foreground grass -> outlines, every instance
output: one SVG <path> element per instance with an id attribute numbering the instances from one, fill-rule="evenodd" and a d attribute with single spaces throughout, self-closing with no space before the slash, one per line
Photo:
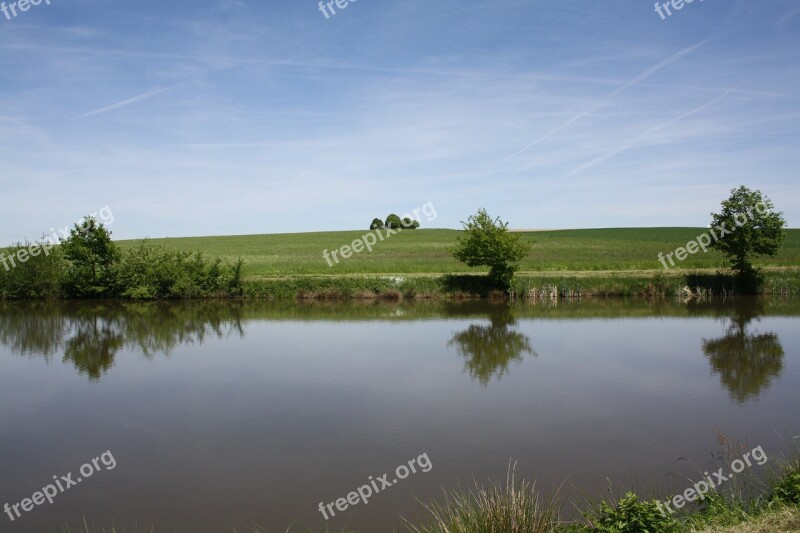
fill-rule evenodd
<path id="1" fill-rule="evenodd" d="M 712 526 L 701 529 L 695 529 L 694 532 L 701 533 L 767 533 L 790 532 L 800 531 L 800 508 L 786 508 L 780 509 L 734 526 L 720 528 L 716 526 Z"/>

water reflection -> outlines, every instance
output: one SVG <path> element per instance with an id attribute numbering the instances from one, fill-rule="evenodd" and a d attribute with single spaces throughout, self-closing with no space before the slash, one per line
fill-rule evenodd
<path id="1" fill-rule="evenodd" d="M 725 319 L 730 321 L 724 336 L 709 340 L 703 338 L 702 345 L 703 352 L 708 358 L 714 373 L 719 374 L 721 382 L 728 390 L 732 398 L 741 403 L 758 398 L 761 392 L 769 387 L 772 379 L 779 377 L 783 369 L 784 350 L 775 332 L 748 332 L 748 325 L 764 313 L 763 303 L 752 299 L 739 299 L 724 308 L 716 308 L 727 315 Z"/>
<path id="2" fill-rule="evenodd" d="M 76 331 L 66 340 L 63 360 L 72 362 L 81 375 L 87 375 L 92 380 L 97 380 L 113 366 L 115 354 L 125 345 L 125 340 L 121 333 L 115 329 L 113 323 L 98 315 L 94 315 L 86 320 L 75 323 Z"/>
<path id="3" fill-rule="evenodd" d="M 505 306 L 497 306 L 492 308 L 489 314 L 490 325 L 483 325 L 471 324 L 466 330 L 456 333 L 448 343 L 448 347 L 454 344 L 459 355 L 465 358 L 465 370 L 475 379 L 485 386 L 496 376 L 498 380 L 508 372 L 509 366 L 512 362 L 521 362 L 524 354 L 537 355 L 531 346 L 529 337 L 510 328 L 516 323 L 511 307 Z"/>
<path id="4" fill-rule="evenodd" d="M 115 356 L 124 348 L 132 349 L 151 359 L 156 354 L 168 355 L 178 345 L 197 342 L 201 345 L 208 336 L 220 338 L 233 334 L 243 337 L 241 306 L 235 303 L 220 305 L 213 302 L 201 303 L 165 303 L 127 304 L 115 302 L 94 303 L 84 302 L 70 302 L 57 304 L 34 303 L 0 307 L 0 342 L 16 354 L 31 357 L 41 357 L 50 362 L 55 354 L 63 353 L 63 361 L 72 363 L 80 375 L 85 375 L 92 381 L 97 380 L 114 366 Z"/>
<path id="5" fill-rule="evenodd" d="M 17 355 L 42 358 L 49 362 L 58 357 L 94 382 L 113 369 L 116 355 L 128 348 L 150 359 L 156 354 L 168 355 L 180 344 L 202 343 L 208 338 L 221 338 L 231 335 L 244 336 L 245 321 L 324 321 L 335 322 L 418 321 L 448 317 L 477 319 L 465 329 L 454 333 L 448 342 L 464 360 L 464 371 L 485 386 L 494 378 L 500 379 L 508 373 L 513 363 L 520 363 L 526 354 L 536 356 L 529 337 L 514 327 L 519 317 L 550 320 L 565 319 L 652 317 L 661 316 L 723 318 L 726 332 L 722 337 L 702 340 L 702 349 L 712 368 L 735 400 L 741 403 L 757 398 L 784 369 L 784 350 L 775 332 L 751 331 L 750 323 L 764 315 L 786 314 L 793 317 L 800 313 L 798 300 L 776 301 L 743 298 L 730 301 L 692 302 L 685 304 L 669 301 L 655 305 L 642 301 L 615 300 L 542 306 L 493 304 L 485 301 L 392 303 L 374 302 L 358 303 L 346 302 L 300 305 L 286 304 L 272 305 L 256 302 L 181 302 L 177 303 L 65 302 L 0 304 L 0 343 Z"/>

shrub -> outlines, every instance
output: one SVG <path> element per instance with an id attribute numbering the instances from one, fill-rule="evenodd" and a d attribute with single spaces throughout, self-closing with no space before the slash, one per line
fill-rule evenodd
<path id="1" fill-rule="evenodd" d="M 384 223 L 381 219 L 377 218 L 374 218 L 370 226 L 370 230 L 381 229 L 385 228 L 384 227 Z"/>
<path id="2" fill-rule="evenodd" d="M 36 250 L 37 247 L 26 242 L 17 244 L 0 252 L 5 259 L 5 264 L 0 266 L 0 299 L 45 299 L 59 297 L 64 264 L 62 251 L 57 247 L 52 247 L 48 244 L 36 243 L 39 249 L 35 256 L 28 254 L 28 261 L 22 262 L 15 258 L 13 265 L 10 258 L 17 254 L 19 250 Z"/>
<path id="3" fill-rule="evenodd" d="M 194 253 L 174 250 L 164 245 L 145 240 L 136 247 L 124 253 L 116 273 L 116 292 L 125 298 L 138 299 L 165 299 L 240 296 L 242 292 L 241 260 L 231 265 L 223 262 L 218 258 L 212 260 L 205 258 L 201 252 Z"/>
<path id="4" fill-rule="evenodd" d="M 783 475 L 775 484 L 772 490 L 771 499 L 780 501 L 791 504 L 800 504 L 800 459 L 798 459 L 787 468 Z"/>
<path id="5" fill-rule="evenodd" d="M 584 514 L 584 516 L 592 526 L 591 530 L 606 533 L 671 533 L 680 531 L 679 524 L 669 516 L 665 516 L 658 508 L 658 502 L 654 500 L 646 501 L 639 501 L 636 494 L 629 492 L 614 505 L 604 501 L 595 509 Z"/>

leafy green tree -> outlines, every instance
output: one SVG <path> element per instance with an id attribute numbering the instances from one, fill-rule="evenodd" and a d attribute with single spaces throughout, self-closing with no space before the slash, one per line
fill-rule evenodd
<path id="1" fill-rule="evenodd" d="M 384 227 L 384 222 L 379 218 L 374 218 L 370 226 L 370 230 L 381 229 L 385 228 Z"/>
<path id="2" fill-rule="evenodd" d="M 776 212 L 771 201 L 758 190 L 752 191 L 744 186 L 732 190 L 730 197 L 722 202 L 720 213 L 712 213 L 711 230 L 716 237 L 710 247 L 718 250 L 726 255 L 737 275 L 740 287 L 745 292 L 758 292 L 762 277 L 752 263 L 754 257 L 762 255 L 774 257 L 783 244 L 785 236 L 784 228 L 786 224 L 782 212 Z"/>
<path id="3" fill-rule="evenodd" d="M 114 268 L 119 259 L 120 255 L 116 246 L 111 240 L 111 232 L 102 224 L 92 217 L 86 217 L 81 225 L 75 224 L 68 237 L 60 242 L 64 257 L 69 263 L 66 274 L 65 287 L 67 295 L 80 297 L 99 296 L 107 296 L 113 287 L 114 277 Z"/>
<path id="4" fill-rule="evenodd" d="M 486 266 L 490 268 L 489 277 L 495 284 L 503 288 L 510 287 L 514 274 L 518 268 L 518 262 L 530 252 L 530 244 L 520 242 L 520 234 L 513 234 L 508 231 L 508 224 L 503 222 L 498 218 L 493 220 L 484 208 L 480 208 L 476 215 L 470 216 L 467 222 L 462 222 L 465 233 L 458 241 L 453 251 L 453 256 L 458 260 L 465 263 L 470 267 L 481 266 Z"/>
<path id="5" fill-rule="evenodd" d="M 386 219 L 384 226 L 389 229 L 402 229 L 402 222 L 399 216 L 395 214 L 390 214 Z"/>
<path id="6" fill-rule="evenodd" d="M 415 229 L 419 228 L 420 224 L 419 222 L 409 217 L 404 217 L 401 222 L 402 222 L 402 227 L 405 229 Z"/>

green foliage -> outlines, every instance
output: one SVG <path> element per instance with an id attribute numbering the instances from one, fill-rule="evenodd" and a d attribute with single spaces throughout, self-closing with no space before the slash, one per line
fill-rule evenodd
<path id="1" fill-rule="evenodd" d="M 773 486 L 771 495 L 771 499 L 780 501 L 789 504 L 800 505 L 800 459 L 796 459 L 793 463 L 788 466 L 780 479 Z"/>
<path id="2" fill-rule="evenodd" d="M 409 217 L 404 217 L 401 222 L 404 229 L 418 229 L 420 225 L 421 224 L 417 221 Z"/>
<path id="3" fill-rule="evenodd" d="M 64 290 L 69 297 L 101 297 L 110 295 L 114 283 L 113 276 L 113 269 L 119 259 L 120 254 L 115 244 L 111 240 L 111 232 L 107 229 L 93 217 L 86 217 L 81 225 L 75 224 L 68 237 L 62 241 L 61 246 L 65 258 L 68 262 L 64 277 Z"/>
<path id="4" fill-rule="evenodd" d="M 453 251 L 453 256 L 471 267 L 480 266 L 486 266 L 490 267 L 489 276 L 500 288 L 508 288 L 511 284 L 514 274 L 519 267 L 517 263 L 525 257 L 530 251 L 530 245 L 520 242 L 520 235 L 510 233 L 507 228 L 507 223 L 503 223 L 499 218 L 493 220 L 485 209 L 479 209 L 476 215 L 470 216 L 467 222 L 463 222 L 465 233 L 464 237 L 459 239 Z"/>
<path id="5" fill-rule="evenodd" d="M 135 248 L 126 250 L 116 271 L 117 293 L 126 298 L 137 299 L 163 299 L 238 296 L 242 295 L 241 259 L 232 265 L 224 263 L 219 258 L 212 260 L 205 258 L 201 252 L 178 251 L 163 245 L 144 240 Z"/>
<path id="6" fill-rule="evenodd" d="M 381 229 L 385 228 L 384 227 L 384 223 L 382 220 L 378 218 L 374 218 L 371 224 L 370 225 L 370 230 Z"/>
<path id="7" fill-rule="evenodd" d="M 765 256 L 774 257 L 786 239 L 784 229 L 786 223 L 781 212 L 776 212 L 771 201 L 759 191 L 752 191 L 744 186 L 732 190 L 730 197 L 722 202 L 720 213 L 712 213 L 712 230 L 716 232 L 718 237 L 711 243 L 711 248 L 718 250 L 725 255 L 738 275 L 739 292 L 755 293 L 763 281 L 754 267 L 752 261 L 755 256 Z M 723 227 L 731 233 L 724 234 L 722 230 L 715 229 Z"/>
<path id="8" fill-rule="evenodd" d="M 0 262 L 0 299 L 33 299 L 89 297 L 119 297 L 133 299 L 158 299 L 232 297 L 242 296 L 244 289 L 241 258 L 232 263 L 219 259 L 207 259 L 202 252 L 179 251 L 146 241 L 120 251 L 108 238 L 110 233 L 92 221 L 81 227 L 77 226 L 60 246 L 39 246 L 20 244 L 2 251 L 9 269 Z M 18 261 L 20 252 L 25 261 Z M 32 249 L 36 255 L 29 255 Z"/>
<path id="9" fill-rule="evenodd" d="M 658 506 L 658 502 L 654 500 L 640 501 L 635 493 L 629 492 L 613 505 L 605 501 L 601 502 L 594 510 L 585 513 L 584 516 L 592 526 L 590 530 L 605 533 L 673 533 L 681 530 L 678 523 L 665 511 L 663 515 Z"/>
<path id="10" fill-rule="evenodd" d="M 38 243 L 19 243 L 9 248 L 0 251 L 0 299 L 45 299 L 57 297 L 60 291 L 62 270 L 64 265 L 61 249 L 43 241 Z"/>
<path id="11" fill-rule="evenodd" d="M 386 219 L 384 226 L 385 228 L 394 229 L 402 229 L 402 222 L 399 216 L 395 214 L 390 214 Z"/>

